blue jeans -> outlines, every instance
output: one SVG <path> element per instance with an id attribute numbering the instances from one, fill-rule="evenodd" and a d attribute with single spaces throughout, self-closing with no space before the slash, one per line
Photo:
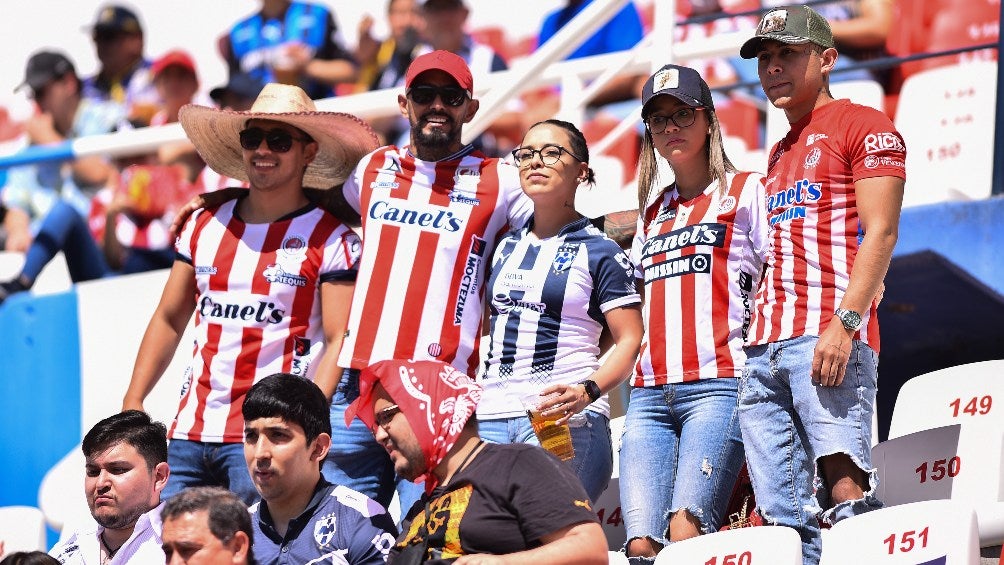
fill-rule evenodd
<path id="1" fill-rule="evenodd" d="M 861 341 L 852 341 L 851 354 L 843 381 L 837 387 L 825 387 L 811 382 L 811 363 L 818 336 L 803 336 L 747 348 L 747 360 L 740 388 L 740 423 L 745 444 L 749 472 L 756 496 L 758 511 L 767 523 L 795 528 L 802 538 L 803 556 L 806 564 L 818 563 L 821 547 L 819 519 L 831 523 L 881 507 L 874 494 L 878 479 L 871 462 L 871 429 L 877 382 L 877 354 Z M 837 453 L 845 454 L 869 475 L 870 488 L 863 499 L 849 501 L 830 507 L 829 488 L 817 468 L 818 458 Z"/>
<path id="2" fill-rule="evenodd" d="M 371 430 L 358 418 L 354 418 L 350 426 L 346 427 L 344 416 L 349 404 L 359 396 L 358 371 L 346 369 L 332 399 L 330 414 L 332 433 L 332 445 L 320 471 L 330 483 L 345 486 L 368 496 L 387 508 L 396 489 L 398 493 L 400 506 L 400 518 L 404 518 L 411 507 L 424 494 L 424 486 L 395 476 L 393 465 L 385 449 L 377 443 Z"/>
<path id="3" fill-rule="evenodd" d="M 260 497 L 249 474 L 242 443 L 214 443 L 200 442 L 181 439 L 171 439 L 168 446 L 168 462 L 170 469 L 169 481 L 161 494 L 161 499 L 166 500 L 188 487 L 199 486 L 219 486 L 230 489 L 249 506 Z"/>
<path id="4" fill-rule="evenodd" d="M 609 419 L 602 414 L 585 409 L 583 412 L 572 417 L 569 424 L 575 456 L 567 463 L 580 480 L 586 492 L 592 501 L 596 501 L 608 486 L 612 472 L 612 451 L 610 434 Z M 524 443 L 540 445 L 527 416 L 478 420 L 479 435 L 482 439 L 495 443 Z"/>
<path id="5" fill-rule="evenodd" d="M 702 534 L 717 531 L 723 520 L 730 496 L 743 461 L 743 450 L 737 416 L 737 378 L 717 378 L 691 382 L 632 388 L 626 413 L 620 451 L 620 494 L 627 539 L 648 538 L 664 546 L 668 544 L 669 519 L 678 511 L 685 510 L 700 522 Z"/>
<path id="6" fill-rule="evenodd" d="M 94 280 L 116 274 L 108 264 L 101 248 L 92 236 L 86 220 L 73 206 L 63 201 L 57 201 L 42 221 L 39 230 L 27 252 L 21 274 L 30 281 L 35 281 L 42 270 L 61 250 L 64 254 L 68 271 L 73 282 Z M 124 258 L 121 273 L 125 274 L 170 268 L 174 262 L 175 254 L 173 247 L 161 249 L 128 248 Z"/>

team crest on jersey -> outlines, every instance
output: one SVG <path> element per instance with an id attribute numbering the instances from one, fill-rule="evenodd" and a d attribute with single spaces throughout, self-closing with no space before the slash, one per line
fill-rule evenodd
<path id="1" fill-rule="evenodd" d="M 737 201 L 735 197 L 731 195 L 728 195 L 720 201 L 719 206 L 719 213 L 728 213 L 732 211 L 736 206 Z"/>
<path id="2" fill-rule="evenodd" d="M 307 278 L 300 275 L 286 272 L 279 264 L 272 264 L 265 268 L 263 275 L 268 282 L 275 284 L 283 284 L 291 286 L 304 287 L 307 285 Z"/>
<path id="3" fill-rule="evenodd" d="M 814 168 L 819 162 L 821 158 L 821 151 L 819 147 L 814 147 L 807 156 L 804 163 L 804 168 L 809 169 Z"/>
<path id="4" fill-rule="evenodd" d="M 455 189 L 462 189 L 475 190 L 480 180 L 481 173 L 480 168 L 475 166 L 476 167 L 458 167 L 454 175 L 454 185 Z"/>
<path id="5" fill-rule="evenodd" d="M 437 343 L 432 343 L 427 347 L 427 351 L 430 356 L 434 358 L 438 358 L 442 353 L 442 348 L 441 344 Z"/>
<path id="6" fill-rule="evenodd" d="M 323 548 L 331 544 L 334 539 L 336 531 L 336 515 L 332 513 L 321 518 L 315 522 L 314 529 L 314 537 L 318 547 Z"/>
<path id="7" fill-rule="evenodd" d="M 307 247 L 307 241 L 305 237 L 300 235 L 289 235 L 283 241 L 280 250 L 285 256 L 292 257 L 300 257 L 305 255 Z"/>
<path id="8" fill-rule="evenodd" d="M 820 141 L 829 137 L 825 134 L 819 133 L 815 133 L 807 136 L 806 143 L 806 147 L 810 146 L 816 142 L 816 141 Z"/>
<path id="9" fill-rule="evenodd" d="M 565 243 L 560 246 L 552 263 L 552 268 L 555 273 L 560 273 L 568 270 L 571 266 L 577 255 L 580 246 L 576 243 Z"/>

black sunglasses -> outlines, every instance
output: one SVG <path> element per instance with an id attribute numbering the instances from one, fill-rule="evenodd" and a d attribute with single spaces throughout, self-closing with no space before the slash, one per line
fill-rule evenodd
<path id="1" fill-rule="evenodd" d="M 448 106 L 456 107 L 461 105 L 468 97 L 467 91 L 462 88 L 455 86 L 446 86 L 440 87 L 428 85 L 420 85 L 408 89 L 407 94 L 412 101 L 419 104 L 431 104 L 438 95 L 443 103 Z"/>
<path id="2" fill-rule="evenodd" d="M 400 408 L 397 404 L 393 404 L 385 408 L 374 414 L 374 423 L 378 426 L 386 429 L 393 417 L 400 412 Z"/>
<path id="3" fill-rule="evenodd" d="M 313 141 L 312 139 L 306 137 L 296 136 L 284 130 L 276 129 L 266 131 L 262 128 L 252 127 L 239 132 L 240 143 L 243 149 L 251 151 L 255 150 L 260 147 L 262 141 L 264 140 L 271 151 L 278 153 L 283 153 L 290 150 L 294 139 L 306 143 Z"/>

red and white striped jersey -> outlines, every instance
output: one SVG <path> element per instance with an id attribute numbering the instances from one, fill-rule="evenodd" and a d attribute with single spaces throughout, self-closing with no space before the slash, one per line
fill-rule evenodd
<path id="1" fill-rule="evenodd" d="M 644 315 L 646 330 L 632 385 L 638 387 L 659 385 L 722 377 L 738 377 L 744 365 L 745 357 L 742 347 L 752 314 L 753 296 L 758 283 L 767 240 L 764 205 L 763 177 L 755 173 L 728 173 L 728 192 L 719 195 L 718 184 L 714 182 L 698 197 L 681 203 L 675 184 L 650 205 L 639 222 L 632 248 L 632 260 L 636 267 L 636 276 L 644 281 Z"/>
<path id="2" fill-rule="evenodd" d="M 360 369 L 378 361 L 389 359 L 439 359 L 474 377 L 478 362 L 478 348 L 483 311 L 485 271 L 498 238 L 512 227 L 521 227 L 532 213 L 532 204 L 521 190 L 516 167 L 467 148 L 437 163 L 419 160 L 406 150 L 387 145 L 364 157 L 344 186 L 345 200 L 361 214 L 364 245 L 348 326 L 338 365 Z"/>
<path id="3" fill-rule="evenodd" d="M 752 346 L 807 335 L 820 335 L 830 322 L 846 290 L 859 244 L 864 237 L 858 216 L 854 182 L 863 179 L 886 176 L 905 179 L 905 144 L 889 118 L 879 111 L 844 100 L 838 100 L 820 107 L 792 126 L 791 130 L 770 152 L 766 187 L 770 245 L 764 280 L 756 296 L 756 318 L 748 340 Z M 862 315 L 864 324 L 854 337 L 879 352 L 878 322 L 874 304 Z"/>
<path id="4" fill-rule="evenodd" d="M 194 355 L 183 385 L 178 413 L 169 437 L 206 442 L 241 442 L 243 437 L 242 401 L 248 389 L 258 380 L 273 373 L 283 372 L 312 377 L 325 344 L 321 319 L 320 286 L 321 282 L 354 280 L 360 248 L 359 238 L 330 214 L 312 205 L 270 224 L 246 224 L 233 213 L 238 200 L 232 200 L 215 209 L 198 211 L 189 219 L 176 245 L 179 259 L 192 263 L 197 284 Z"/>
<path id="5" fill-rule="evenodd" d="M 168 249 L 174 244 L 168 231 L 176 211 L 173 210 L 161 217 L 143 221 L 137 221 L 127 214 L 117 214 L 114 227 L 116 237 L 123 246 L 140 249 Z M 106 187 L 98 191 L 92 199 L 92 204 L 88 219 L 88 225 L 96 241 L 100 244 L 107 226 L 106 216 L 108 207 L 114 198 L 114 191 Z"/>

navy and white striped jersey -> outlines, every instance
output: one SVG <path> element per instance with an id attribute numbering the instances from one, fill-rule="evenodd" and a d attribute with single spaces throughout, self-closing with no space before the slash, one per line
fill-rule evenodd
<path id="1" fill-rule="evenodd" d="M 626 254 L 599 230 L 583 218 L 566 226 L 554 237 L 540 240 L 530 233 L 532 220 L 521 230 L 510 232 L 499 244 L 493 258 L 488 284 L 490 295 L 490 346 L 485 356 L 481 382 L 485 390 L 478 407 L 478 417 L 484 419 L 519 416 L 524 413 L 523 401 L 538 400 L 540 390 L 552 384 L 573 384 L 586 380 L 599 366 L 599 340 L 604 324 L 604 314 L 612 309 L 639 303 L 632 267 Z M 604 396 L 587 408 L 609 416 L 608 399 Z"/>

